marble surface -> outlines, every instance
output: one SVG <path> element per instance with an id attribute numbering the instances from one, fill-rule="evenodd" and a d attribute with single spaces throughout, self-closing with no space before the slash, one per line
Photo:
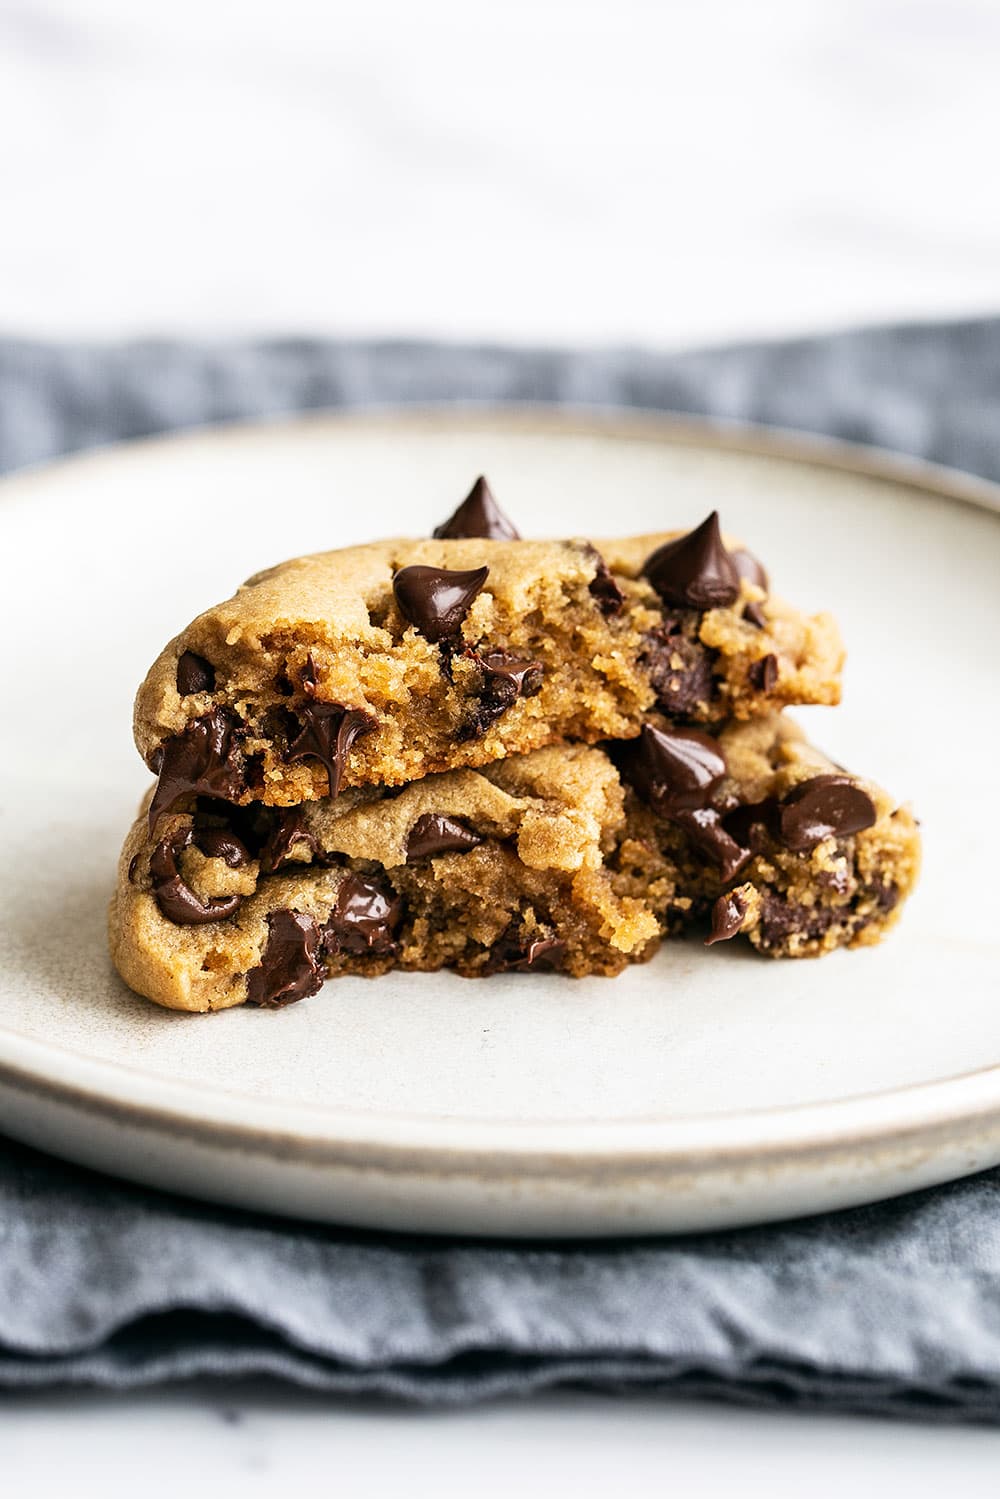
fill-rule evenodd
<path id="1" fill-rule="evenodd" d="M 0 329 L 54 337 L 166 333 L 323 331 L 593 343 L 618 339 L 673 346 L 887 319 L 1000 310 L 1000 214 L 995 193 L 1000 6 L 985 0 L 523 0 L 473 6 L 460 0 L 378 0 L 336 5 L 183 0 L 153 7 L 116 0 L 4 0 L 0 7 Z M 605 1494 L 627 1475 L 630 1494 L 757 1495 L 935 1494 L 957 1479 L 967 1499 L 996 1494 L 997 1432 L 567 1395 L 452 1414 L 335 1405 L 292 1391 L 212 1387 L 125 1396 L 66 1393 L 6 1396 L 0 1404 L 4 1488 L 12 1493 L 102 1496 L 216 1492 L 228 1480 L 248 1496 L 324 1476 L 343 1493 L 430 1495 L 544 1493 Z"/>
<path id="2" fill-rule="evenodd" d="M 1000 215 L 994 186 L 1000 122 L 1000 7 L 991 0 L 525 0 L 470 5 L 461 0 L 248 3 L 184 0 L 154 6 L 108 0 L 8 0 L 0 9 L 0 203 L 0 327 L 56 336 L 144 331 L 323 330 L 574 341 L 633 340 L 670 345 L 863 321 L 1000 309 Z"/>

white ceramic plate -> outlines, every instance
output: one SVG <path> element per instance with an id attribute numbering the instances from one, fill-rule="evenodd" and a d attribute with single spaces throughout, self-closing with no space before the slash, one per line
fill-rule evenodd
<path id="1" fill-rule="evenodd" d="M 0 786 L 0 1121 L 9 1133 L 89 1165 L 209 1198 L 291 1214 L 393 1228 L 521 1235 L 673 1231 L 749 1222 L 855 1203 L 953 1177 L 1000 1161 L 1000 930 L 993 897 L 998 840 L 990 788 L 1000 695 L 1000 525 L 997 491 L 970 479 L 847 449 L 635 416 L 452 412 L 317 419 L 203 433 L 93 454 L 8 480 L 1 488 L 4 763 Z M 803 606 L 837 611 L 851 649 L 844 707 L 802 715 L 827 751 L 911 798 L 925 824 L 925 877 L 898 930 L 884 947 L 810 962 L 767 962 L 742 949 L 678 944 L 614 981 L 516 975 L 475 983 L 448 975 L 338 981 L 295 1008 L 193 1017 L 157 1010 L 124 989 L 105 956 L 104 913 L 119 844 L 147 778 L 130 741 L 132 691 L 166 638 L 255 569 L 289 555 L 398 532 L 428 534 L 481 469 L 527 534 L 598 534 L 696 523 L 712 505 L 767 563 L 777 588 Z"/>

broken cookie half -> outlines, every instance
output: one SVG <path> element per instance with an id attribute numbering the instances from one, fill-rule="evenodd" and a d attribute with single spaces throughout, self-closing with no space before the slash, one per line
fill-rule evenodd
<path id="1" fill-rule="evenodd" d="M 803 956 L 877 940 L 893 921 L 918 872 L 919 846 L 913 818 L 872 783 L 847 775 L 817 753 L 779 714 L 726 726 L 716 735 L 655 720 L 626 748 L 551 747 L 481 768 L 432 775 L 396 791 L 361 789 L 291 808 L 240 807 L 199 795 L 149 825 L 148 801 L 125 843 L 110 920 L 113 959 L 129 985 L 164 1006 L 201 1012 L 247 1003 L 279 1007 L 315 994 L 329 975 L 451 968 L 466 976 L 554 971 L 574 976 L 613 974 L 652 955 L 661 936 L 692 929 L 712 942 L 744 935 L 765 954 Z"/>

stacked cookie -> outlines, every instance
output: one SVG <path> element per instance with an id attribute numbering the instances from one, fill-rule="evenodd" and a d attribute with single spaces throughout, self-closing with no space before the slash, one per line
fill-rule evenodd
<path id="1" fill-rule="evenodd" d="M 804 615 L 772 595 L 761 562 L 723 539 L 714 513 L 693 531 L 602 542 L 522 540 L 482 480 L 430 540 L 393 540 L 295 559 L 252 578 L 231 599 L 200 616 L 163 651 L 138 692 L 135 742 L 157 779 L 124 846 L 110 920 L 113 961 L 132 988 L 163 1005 L 202 1012 L 244 1003 L 279 1006 L 315 993 L 329 975 L 450 967 L 467 976 L 543 970 L 609 975 L 650 956 L 663 936 L 702 928 L 709 943 L 744 935 L 764 954 L 808 956 L 880 939 L 915 880 L 920 850 L 913 817 L 873 784 L 843 771 L 810 747 L 781 710 L 790 703 L 837 703 L 843 652 L 833 619 Z"/>

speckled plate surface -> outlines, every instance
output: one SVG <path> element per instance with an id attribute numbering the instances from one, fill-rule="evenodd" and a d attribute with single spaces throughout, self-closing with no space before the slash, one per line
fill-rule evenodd
<path id="1" fill-rule="evenodd" d="M 203 433 L 104 451 L 13 478 L 0 485 L 0 549 L 4 558 L 3 773 L 0 779 L 0 1121 L 8 1133 L 107 1171 L 214 1199 L 291 1214 L 393 1228 L 521 1235 L 673 1231 L 762 1220 L 873 1199 L 1000 1162 L 1000 927 L 992 912 L 996 836 L 981 780 L 1000 717 L 1000 525 L 998 491 L 971 479 L 848 449 L 638 416 L 512 412 L 328 417 Z M 925 878 L 886 946 L 811 962 L 770 963 L 738 948 L 668 945 L 652 963 L 608 982 L 522 974 L 473 983 L 449 975 L 339 981 L 288 1011 L 189 1016 L 158 1011 L 123 988 L 105 955 L 104 914 L 119 844 L 147 779 L 130 739 L 131 694 L 165 639 L 251 572 L 288 555 L 400 532 L 427 534 L 481 469 L 526 534 L 597 534 L 696 523 L 712 505 L 767 563 L 777 590 L 804 606 L 838 613 L 850 649 L 844 706 L 800 715 L 823 748 L 912 800 L 925 826 Z"/>

